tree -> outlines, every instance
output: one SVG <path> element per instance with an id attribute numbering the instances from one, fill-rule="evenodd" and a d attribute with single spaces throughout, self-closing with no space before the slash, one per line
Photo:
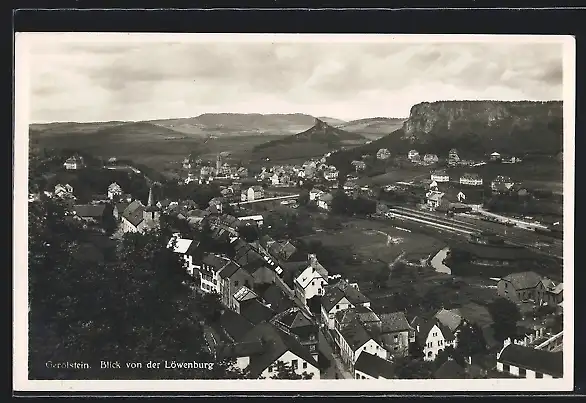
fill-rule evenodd
<path id="1" fill-rule="evenodd" d="M 434 367 L 433 363 L 420 359 L 413 359 L 409 357 L 402 357 L 395 360 L 395 377 L 398 379 L 430 379 L 433 377 Z"/>
<path id="2" fill-rule="evenodd" d="M 340 215 L 349 213 L 348 212 L 349 198 L 343 191 L 339 190 L 332 194 L 333 198 L 332 199 L 330 212 L 333 214 L 340 214 Z"/>
<path id="3" fill-rule="evenodd" d="M 497 298 L 487 306 L 493 320 L 494 337 L 497 341 L 501 342 L 510 337 L 515 337 L 517 333 L 517 323 L 522 317 L 517 305 L 505 298 Z"/>
<path id="4" fill-rule="evenodd" d="M 239 230 L 239 234 L 245 241 L 250 243 L 255 241 L 259 239 L 259 231 L 257 226 L 255 225 L 243 225 Z"/>
<path id="5" fill-rule="evenodd" d="M 439 351 L 434 362 L 435 369 L 439 369 L 447 360 L 452 359 L 461 366 L 464 367 L 466 366 L 465 358 L 460 351 L 456 349 L 455 350 L 453 346 L 449 346 Z"/>
<path id="6" fill-rule="evenodd" d="M 310 374 L 305 371 L 301 374 L 297 374 L 293 368 L 292 365 L 281 361 L 276 362 L 276 374 L 270 377 L 271 379 L 290 380 L 309 380 L 313 378 L 313 373 Z"/>
<path id="7" fill-rule="evenodd" d="M 205 302 L 193 296 L 192 287 L 193 280 L 186 272 L 183 259 L 167 247 L 170 232 L 164 228 L 147 232 L 125 234 L 119 245 L 114 261 L 89 268 L 72 258 L 72 252 L 84 231 L 66 218 L 64 206 L 53 200 L 43 200 L 29 204 L 29 302 L 29 378 L 34 379 L 153 379 L 193 379 L 209 377 L 208 370 L 166 368 L 163 364 L 156 372 L 146 367 L 147 362 L 213 362 L 213 356 L 204 348 L 205 340 L 200 319 L 213 320 L 216 314 L 217 297 L 206 297 Z M 82 372 L 78 370 L 47 368 L 48 361 L 88 362 L 92 367 Z M 221 378 L 237 376 L 227 363 L 214 368 L 214 376 Z M 101 369 L 100 361 L 120 362 L 121 367 L 113 371 Z M 142 368 L 125 366 L 132 362 L 143 362 Z"/>
<path id="8" fill-rule="evenodd" d="M 471 357 L 477 354 L 486 352 L 487 348 L 485 339 L 481 328 L 477 324 L 473 323 L 474 324 L 467 324 L 461 328 L 458 334 L 458 341 L 456 351 L 464 357 Z"/>
<path id="9" fill-rule="evenodd" d="M 299 205 L 304 206 L 308 204 L 310 200 L 309 195 L 309 191 L 305 190 L 301 191 L 298 201 Z"/>

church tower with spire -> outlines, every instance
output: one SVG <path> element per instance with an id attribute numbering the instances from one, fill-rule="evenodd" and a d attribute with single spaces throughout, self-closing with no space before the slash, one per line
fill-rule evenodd
<path id="1" fill-rule="evenodd" d="M 144 220 L 147 221 L 148 225 L 151 226 L 158 225 L 160 217 L 160 209 L 156 204 L 154 195 L 153 190 L 153 185 L 151 185 L 149 192 L 148 203 L 144 210 L 143 215 Z"/>

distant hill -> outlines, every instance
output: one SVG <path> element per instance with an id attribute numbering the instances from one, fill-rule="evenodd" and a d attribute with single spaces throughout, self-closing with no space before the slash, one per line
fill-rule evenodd
<path id="1" fill-rule="evenodd" d="M 196 117 L 190 118 L 158 120 L 152 122 L 152 123 L 184 133 L 198 135 L 214 135 L 218 136 L 235 135 L 260 135 L 264 134 L 277 135 L 289 135 L 310 128 L 314 123 L 315 117 L 304 114 L 243 114 L 221 113 L 207 113 Z M 345 123 L 344 121 L 326 117 L 321 120 L 335 124 Z"/>
<path id="2" fill-rule="evenodd" d="M 60 123 L 41 125 L 31 125 L 29 129 L 30 143 L 40 147 L 62 149 L 85 150 L 96 156 L 107 156 L 130 157 L 137 155 L 157 155 L 165 148 L 176 148 L 179 154 L 185 153 L 186 148 L 192 149 L 201 147 L 203 140 L 197 137 L 191 136 L 147 122 L 109 122 L 105 123 Z"/>
<path id="3" fill-rule="evenodd" d="M 350 147 L 366 143 L 367 139 L 359 133 L 352 133 L 334 127 L 319 119 L 315 118 L 313 126 L 305 131 L 258 145 L 252 150 L 256 155 L 273 159 L 281 159 L 285 158 L 289 159 L 310 157 L 321 155 L 345 146 Z"/>
<path id="4" fill-rule="evenodd" d="M 364 135 L 370 134 L 381 135 L 389 134 L 402 127 L 403 124 L 406 118 L 394 118 L 376 117 L 374 118 L 370 118 L 355 120 L 338 125 L 335 126 L 338 128 L 347 131 L 360 133 Z"/>
<path id="5" fill-rule="evenodd" d="M 492 101 L 439 101 L 431 103 L 421 103 L 412 107 L 409 118 L 404 122 L 402 127 L 392 133 L 366 145 L 338 153 L 332 160 L 338 161 L 351 160 L 363 154 L 373 153 L 382 148 L 388 148 L 393 153 L 406 153 L 414 147 L 421 153 L 433 153 L 446 156 L 451 148 L 456 148 L 464 158 L 483 155 L 495 151 L 517 155 L 536 154 L 556 156 L 563 148 L 563 117 L 561 101 L 541 102 L 522 101 L 516 102 Z"/>

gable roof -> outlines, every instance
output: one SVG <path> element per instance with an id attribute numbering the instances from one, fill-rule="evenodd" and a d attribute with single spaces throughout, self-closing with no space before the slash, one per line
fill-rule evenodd
<path id="1" fill-rule="evenodd" d="M 262 303 L 257 299 L 248 299 L 240 304 L 240 314 L 246 319 L 254 325 L 258 324 L 264 321 L 267 321 L 272 318 L 275 314 L 273 310 Z"/>
<path id="2" fill-rule="evenodd" d="M 208 254 L 203 258 L 202 263 L 203 263 L 212 267 L 217 270 L 221 269 L 222 268 L 229 263 L 229 259 L 220 257 L 213 254 Z"/>
<path id="3" fill-rule="evenodd" d="M 355 371 L 359 371 L 371 376 L 376 379 L 382 378 L 385 379 L 393 379 L 395 375 L 394 364 L 368 352 L 363 351 L 360 355 L 354 367 Z"/>
<path id="4" fill-rule="evenodd" d="M 167 248 L 171 248 L 173 241 L 174 240 L 175 240 L 175 244 L 172 250 L 176 253 L 186 254 L 188 250 L 193 242 L 194 241 L 190 239 L 180 238 L 172 238 L 168 243 Z"/>
<path id="5" fill-rule="evenodd" d="M 541 276 L 536 273 L 532 271 L 524 271 L 526 272 L 514 273 L 510 274 L 502 279 L 512 284 L 513 287 L 517 290 L 533 288 L 537 286 L 541 280 Z"/>
<path id="6" fill-rule="evenodd" d="M 444 325 L 435 317 L 429 320 L 424 320 L 426 319 L 415 317 L 412 324 L 416 332 L 416 337 L 419 343 L 425 343 L 430 333 L 434 326 L 437 326 L 446 341 L 451 341 L 455 338 L 454 334 L 448 327 Z M 417 331 L 417 327 L 419 324 L 419 331 Z"/>
<path id="7" fill-rule="evenodd" d="M 300 261 L 298 262 L 294 261 L 292 262 L 282 262 L 281 266 L 283 270 L 283 281 L 291 288 L 293 288 L 295 279 L 308 265 L 308 262 L 304 261 Z"/>
<path id="8" fill-rule="evenodd" d="M 372 338 L 363 326 L 358 320 L 354 320 L 342 328 L 340 332 L 345 341 L 347 342 L 351 349 L 355 352 Z"/>
<path id="9" fill-rule="evenodd" d="M 282 291 L 280 287 L 279 287 L 272 282 L 261 295 L 263 299 L 275 312 L 280 313 L 286 311 L 294 305 L 293 301 Z"/>
<path id="10" fill-rule="evenodd" d="M 145 206 L 138 200 L 133 200 L 122 213 L 122 217 L 135 227 L 137 227 L 144 219 L 143 215 Z"/>
<path id="11" fill-rule="evenodd" d="M 358 289 L 351 285 L 346 285 L 343 289 L 344 293 L 346 297 L 352 304 L 357 305 L 363 304 L 369 302 L 370 300 L 360 291 Z"/>
<path id="12" fill-rule="evenodd" d="M 341 327 L 349 323 L 350 323 L 354 320 L 358 320 L 361 324 L 365 325 L 370 324 L 380 324 L 380 319 L 370 308 L 362 306 L 356 306 L 358 307 L 351 308 L 341 311 L 337 312 L 335 316 Z"/>
<path id="13" fill-rule="evenodd" d="M 459 327 L 462 322 L 462 317 L 458 309 L 454 309 L 448 310 L 442 308 L 441 310 L 436 313 L 434 317 L 442 324 L 448 328 L 453 332 Z"/>
<path id="14" fill-rule="evenodd" d="M 260 354 L 264 351 L 265 347 L 264 343 L 259 340 L 257 341 L 230 343 L 222 345 L 218 351 L 217 359 L 226 359 L 244 357 L 251 357 L 249 356 Z"/>
<path id="15" fill-rule="evenodd" d="M 404 312 L 395 312 L 391 313 L 378 314 L 381 322 L 381 329 L 382 333 L 387 333 L 403 331 L 408 330 L 412 330 L 412 328 L 408 322 Z"/>
<path id="16" fill-rule="evenodd" d="M 229 337 L 232 340 L 237 341 L 243 338 L 244 335 L 254 327 L 248 320 L 241 315 L 229 309 L 224 309 L 221 314 L 219 319 L 217 323 Z"/>
<path id="17" fill-rule="evenodd" d="M 104 215 L 105 205 L 101 204 L 102 205 L 74 205 L 74 210 L 76 215 L 80 217 L 93 218 L 100 218 Z"/>
<path id="18" fill-rule="evenodd" d="M 277 321 L 281 323 L 290 329 L 293 329 L 297 327 L 302 327 L 314 324 L 309 317 L 299 308 L 294 306 L 282 312 L 275 316 L 272 320 Z"/>
<path id="19" fill-rule="evenodd" d="M 309 265 L 303 272 L 296 277 L 295 282 L 301 286 L 304 290 L 315 278 L 321 278 L 327 281 L 327 277 L 324 278 L 323 274 L 322 274 L 315 268 Z"/>
<path id="20" fill-rule="evenodd" d="M 434 377 L 437 379 L 462 379 L 466 378 L 466 372 L 456 361 L 452 359 L 447 359 L 434 373 Z"/>
<path id="21" fill-rule="evenodd" d="M 256 293 L 247 287 L 246 286 L 242 286 L 234 293 L 233 298 L 237 301 L 241 303 L 252 299 L 256 299 L 258 297 Z"/>
<path id="22" fill-rule="evenodd" d="M 324 307 L 325 311 L 329 313 L 335 305 L 345 297 L 345 293 L 338 287 L 333 286 L 327 288 L 323 297 L 322 298 L 322 306 Z"/>
<path id="23" fill-rule="evenodd" d="M 285 353 L 289 351 L 317 368 L 318 364 L 305 347 L 303 347 L 295 336 L 285 333 L 272 324 L 267 322 L 261 322 L 246 334 L 243 340 L 247 342 L 258 341 L 263 341 L 266 347 L 262 353 L 251 356 L 249 369 L 252 377 L 257 377 L 261 375 L 264 370 L 274 363 Z"/>
<path id="24" fill-rule="evenodd" d="M 235 263 L 236 262 L 230 261 L 227 265 L 223 267 L 219 274 L 221 278 L 229 278 L 237 272 L 240 268 L 240 266 Z"/>
<path id="25" fill-rule="evenodd" d="M 497 361 L 542 373 L 558 377 L 563 377 L 563 352 L 552 352 L 545 350 L 538 350 L 533 348 L 515 344 L 510 344 L 503 349 Z"/>

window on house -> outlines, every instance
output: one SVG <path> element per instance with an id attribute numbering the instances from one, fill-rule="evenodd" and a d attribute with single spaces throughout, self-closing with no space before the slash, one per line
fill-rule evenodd
<path id="1" fill-rule="evenodd" d="M 298 360 L 292 360 L 292 367 L 294 370 L 298 369 Z"/>
<path id="2" fill-rule="evenodd" d="M 430 350 L 427 355 L 428 358 L 431 358 L 432 357 L 432 353 Z"/>
<path id="3" fill-rule="evenodd" d="M 361 379 L 361 378 L 360 374 L 356 374 L 356 379 Z"/>
<path id="4" fill-rule="evenodd" d="M 312 280 L 311 285 L 314 286 L 315 284 L 314 280 L 313 282 Z"/>
<path id="5" fill-rule="evenodd" d="M 523 368 L 519 368 L 519 376 L 522 377 L 526 377 L 526 370 Z"/>
<path id="6" fill-rule="evenodd" d="M 237 287 L 239 286 L 239 281 L 234 281 L 234 286 Z"/>
<path id="7" fill-rule="evenodd" d="M 336 305 L 336 310 L 340 309 L 339 308 L 339 305 Z"/>
<path id="8" fill-rule="evenodd" d="M 503 364 L 503 371 L 506 372 L 510 372 L 510 365 L 508 364 Z"/>
<path id="9" fill-rule="evenodd" d="M 307 369 L 307 362 L 303 362 L 303 366 L 302 364 L 303 369 Z"/>
<path id="10" fill-rule="evenodd" d="M 539 379 L 543 378 L 543 373 L 537 372 L 536 371 L 535 376 L 538 380 Z"/>
<path id="11" fill-rule="evenodd" d="M 272 365 L 268 367 L 268 371 L 269 373 L 273 372 L 273 368 Z"/>

